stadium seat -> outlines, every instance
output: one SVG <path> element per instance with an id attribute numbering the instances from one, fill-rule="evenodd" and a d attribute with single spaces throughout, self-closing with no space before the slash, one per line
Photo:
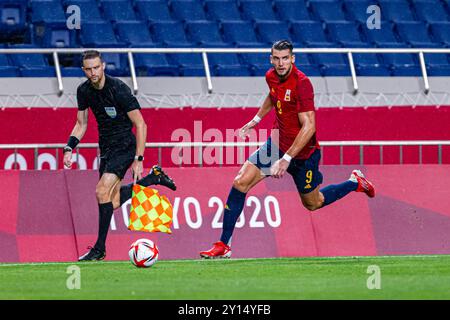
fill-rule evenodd
<path id="1" fill-rule="evenodd" d="M 240 54 L 240 58 L 242 62 L 242 63 L 247 65 L 250 71 L 252 76 L 264 76 L 265 74 L 272 66 L 270 62 L 270 57 L 269 53 L 242 53 L 244 54 Z"/>
<path id="2" fill-rule="evenodd" d="M 239 60 L 237 53 L 212 53 L 208 55 L 208 60 L 213 76 L 250 76 L 251 72 L 247 66 L 242 64 Z"/>
<path id="3" fill-rule="evenodd" d="M 391 70 L 383 64 L 379 55 L 374 53 L 353 53 L 353 59 L 355 66 L 356 74 L 359 76 L 391 76 Z"/>
<path id="4" fill-rule="evenodd" d="M 379 0 L 379 4 L 382 14 L 383 20 L 391 21 L 396 23 L 399 22 L 407 22 L 416 21 L 416 20 L 410 7 L 408 1 L 402 1 Z"/>
<path id="5" fill-rule="evenodd" d="M 418 63 L 418 59 L 416 54 L 394 53 L 385 53 L 380 55 L 381 58 L 386 67 L 390 69 L 393 76 L 420 76 L 421 72 L 420 67 Z M 391 48 L 397 48 L 402 47 L 401 45 L 392 45 Z"/>
<path id="6" fill-rule="evenodd" d="M 172 10 L 174 17 L 180 20 L 185 21 L 206 20 L 206 16 L 202 4 L 198 1 L 174 0 L 170 2 L 170 6 Z"/>
<path id="7" fill-rule="evenodd" d="M 154 41 L 162 43 L 166 46 L 171 47 L 183 47 L 192 45 L 192 43 L 187 40 L 185 33 L 184 28 L 182 23 L 177 21 L 169 22 L 157 22 L 150 24 L 150 30 Z"/>
<path id="8" fill-rule="evenodd" d="M 399 46 L 407 47 L 406 43 L 401 40 L 397 36 L 394 31 L 394 27 L 392 23 L 384 21 L 381 21 L 381 29 L 375 29 L 361 28 L 367 39 L 369 43 L 373 44 L 379 47 L 401 47 Z"/>
<path id="9" fill-rule="evenodd" d="M 112 22 L 127 21 L 134 21 L 138 19 L 134 11 L 130 1 L 124 0 L 102 0 L 101 5 L 103 9 L 104 15 L 106 19 Z"/>
<path id="10" fill-rule="evenodd" d="M 365 47 L 367 42 L 363 42 L 360 36 L 359 27 L 356 23 L 347 21 L 345 22 L 333 22 L 327 23 L 326 27 L 332 39 L 339 43 L 343 47 Z"/>
<path id="11" fill-rule="evenodd" d="M 19 76 L 19 71 L 18 67 L 12 65 L 9 61 L 9 55 L 4 54 L 0 54 L 0 77 L 15 77 Z M 4 48 L 1 45 L 0 48 Z"/>
<path id="12" fill-rule="evenodd" d="M 125 43 L 119 42 L 116 38 L 112 25 L 108 22 L 93 22 L 91 23 L 85 23 L 82 25 L 80 37 L 81 43 L 84 47 L 115 47 L 126 46 Z"/>
<path id="13" fill-rule="evenodd" d="M 344 54 L 330 53 L 316 53 L 312 55 L 314 63 L 318 65 L 320 69 L 323 76 L 350 76 L 350 68 L 347 62 L 347 58 Z"/>
<path id="14" fill-rule="evenodd" d="M 315 17 L 319 20 L 326 22 L 345 21 L 346 19 L 342 6 L 341 2 L 331 1 L 324 1 L 317 0 L 313 1 L 309 1 L 310 8 Z"/>
<path id="15" fill-rule="evenodd" d="M 420 22 L 404 22 L 396 24 L 396 30 L 403 40 L 409 44 L 413 47 L 439 47 L 440 45 L 432 41 L 428 32 L 427 27 L 424 23 Z"/>
<path id="16" fill-rule="evenodd" d="M 186 22 L 186 33 L 191 42 L 199 46 L 205 47 L 226 46 L 226 43 L 222 39 L 217 23 L 212 21 L 198 21 L 192 22 Z"/>
<path id="17" fill-rule="evenodd" d="M 303 43 L 304 46 L 311 47 L 332 47 L 336 45 L 327 39 L 327 37 L 321 23 L 316 21 L 310 22 L 304 21 L 306 22 L 295 22 L 291 24 L 290 33 L 294 42 L 299 43 Z"/>
<path id="18" fill-rule="evenodd" d="M 168 54 L 168 59 L 171 63 L 171 64 L 176 66 L 182 76 L 205 76 L 205 72 L 203 60 L 201 54 L 195 53 L 178 53 L 174 54 Z"/>
<path id="19" fill-rule="evenodd" d="M 294 21 L 311 21 L 312 19 L 308 10 L 306 4 L 303 0 L 295 1 L 277 0 L 279 1 L 274 1 L 274 8 L 280 19 L 291 22 Z"/>
<path id="20" fill-rule="evenodd" d="M 444 22 L 442 23 L 434 23 L 430 24 L 430 30 L 435 40 L 439 42 L 442 46 L 450 47 L 450 22 Z"/>
<path id="21" fill-rule="evenodd" d="M 448 54 L 442 54 L 432 53 L 434 54 L 428 53 L 424 53 L 425 65 L 426 63 L 427 68 L 427 72 L 429 76 L 450 76 L 450 55 Z"/>
<path id="22" fill-rule="evenodd" d="M 104 20 L 101 14 L 98 4 L 95 0 L 66 0 L 64 3 L 64 9 L 66 13 L 68 7 L 71 5 L 75 5 L 79 7 L 82 15 L 81 24 L 85 22 L 100 22 L 104 21 Z"/>
<path id="23" fill-rule="evenodd" d="M 144 47 L 154 47 L 159 45 L 152 41 L 152 38 L 146 23 L 138 21 L 129 21 L 125 22 L 120 22 L 116 23 L 116 27 L 117 33 L 119 40 L 125 43 L 130 46 L 138 45 Z"/>
<path id="24" fill-rule="evenodd" d="M 149 54 L 134 54 L 134 58 L 136 70 L 137 75 L 142 76 L 179 76 L 178 68 L 175 66 L 170 64 L 167 59 L 165 54 L 155 53 Z"/>
<path id="25" fill-rule="evenodd" d="M 66 21 L 65 12 L 60 2 L 58 1 L 43 1 L 41 2 L 30 2 L 30 8 L 31 22 L 34 24 L 38 23 L 41 24 L 45 24 L 46 26 L 53 25 L 65 25 Z"/>
<path id="26" fill-rule="evenodd" d="M 272 3 L 270 1 L 262 0 L 248 0 L 246 1 L 240 1 L 240 6 L 243 14 L 243 18 L 247 20 L 257 21 L 274 20 L 279 20 L 275 13 L 272 7 Z"/>
<path id="27" fill-rule="evenodd" d="M 25 32 L 26 28 L 26 5 L 19 3 L 6 2 L 1 1 L 0 4 L 0 40 L 8 40 L 12 37 L 19 37 Z"/>
<path id="28" fill-rule="evenodd" d="M 19 68 L 21 76 L 32 77 L 52 77 L 56 75 L 55 69 L 49 66 L 46 56 L 43 54 L 33 54 L 12 54 L 10 58 L 15 66 Z M 8 47 L 17 49 L 22 48 L 35 48 L 31 45 L 11 45 Z"/>
<path id="29" fill-rule="evenodd" d="M 135 0 L 135 4 L 138 14 L 142 20 L 152 22 L 172 21 L 173 20 L 170 14 L 170 11 L 166 1 L 144 0 Z"/>
<path id="30" fill-rule="evenodd" d="M 440 1 L 428 1 L 414 0 L 413 4 L 418 18 L 423 21 L 428 23 L 439 22 L 445 22 L 449 21 L 449 15 L 446 11 L 443 5 Z"/>
<path id="31" fill-rule="evenodd" d="M 299 70 L 305 74 L 306 75 L 311 77 L 314 76 L 320 76 L 322 75 L 320 69 L 320 67 L 316 64 L 312 62 L 311 55 L 304 53 L 295 53 L 295 64 Z"/>
<path id="32" fill-rule="evenodd" d="M 225 41 L 233 44 L 238 47 L 264 47 L 266 44 L 259 41 L 256 36 L 252 22 L 244 21 L 225 21 L 227 22 L 222 22 L 221 27 L 222 33 Z"/>
<path id="33" fill-rule="evenodd" d="M 236 2 L 234 2 L 223 0 L 206 0 L 205 3 L 205 8 L 207 16 L 210 20 L 224 21 L 228 21 L 228 20 L 232 21 L 241 20 L 240 12 Z"/>
<path id="34" fill-rule="evenodd" d="M 259 22 L 255 23 L 255 29 L 260 40 L 264 43 L 270 45 L 277 40 L 283 39 L 287 39 L 291 40 L 291 36 L 289 32 L 289 27 L 287 23 L 280 21 L 268 21 L 264 22 Z"/>
<path id="35" fill-rule="evenodd" d="M 361 23 L 365 24 L 367 20 L 370 16 L 370 15 L 372 15 L 367 13 L 367 9 L 372 5 L 376 5 L 377 4 L 372 1 L 358 0 L 344 0 L 343 4 L 343 8 L 345 11 L 348 19 Z M 383 14 L 381 17 L 383 18 Z"/>

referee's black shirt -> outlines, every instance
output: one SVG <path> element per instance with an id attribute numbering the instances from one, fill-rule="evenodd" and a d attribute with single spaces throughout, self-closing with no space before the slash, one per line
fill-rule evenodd
<path id="1" fill-rule="evenodd" d="M 88 80 L 78 86 L 77 95 L 78 110 L 83 110 L 90 108 L 95 116 L 98 126 L 99 137 L 100 143 L 108 143 L 108 138 L 128 135 L 132 135 L 132 123 L 127 114 L 130 111 L 140 109 L 140 105 L 128 86 L 124 82 L 119 79 L 109 76 L 105 74 L 105 82 L 104 87 L 100 90 L 94 88 Z"/>

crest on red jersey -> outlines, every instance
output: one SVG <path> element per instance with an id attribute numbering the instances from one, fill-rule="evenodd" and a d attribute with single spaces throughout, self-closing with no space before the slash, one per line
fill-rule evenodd
<path id="1" fill-rule="evenodd" d="M 287 89 L 285 94 L 284 101 L 290 101 L 291 99 L 290 100 L 291 94 L 291 90 L 289 89 Z"/>

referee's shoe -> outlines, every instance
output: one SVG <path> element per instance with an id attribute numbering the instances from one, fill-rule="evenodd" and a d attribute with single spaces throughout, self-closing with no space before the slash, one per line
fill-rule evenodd
<path id="1" fill-rule="evenodd" d="M 162 169 L 159 165 L 154 165 L 151 169 L 148 175 L 142 179 L 140 184 L 147 186 L 152 185 L 161 185 L 165 186 L 174 191 L 176 190 L 176 186 L 174 182 Z"/>
<path id="2" fill-rule="evenodd" d="M 78 261 L 97 261 L 105 259 L 106 253 L 105 251 L 102 251 L 94 247 L 90 247 L 90 246 L 87 248 L 91 250 L 82 256 L 80 257 L 79 257 Z"/>

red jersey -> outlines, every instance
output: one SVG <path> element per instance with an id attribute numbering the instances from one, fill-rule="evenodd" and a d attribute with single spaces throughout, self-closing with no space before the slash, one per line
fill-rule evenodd
<path id="1" fill-rule="evenodd" d="M 281 82 L 274 68 L 267 71 L 266 76 L 266 81 L 269 87 L 271 101 L 275 108 L 276 118 L 273 129 L 279 129 L 279 149 L 285 153 L 290 148 L 301 129 L 301 125 L 298 116 L 300 112 L 314 111 L 314 93 L 312 85 L 308 77 L 303 73 L 293 64 L 291 72 L 287 79 Z M 315 132 L 310 140 L 305 146 L 294 158 L 299 159 L 307 159 L 319 146 Z M 276 137 L 272 137 L 275 144 L 277 140 Z M 272 136 L 277 132 L 272 130 Z"/>

